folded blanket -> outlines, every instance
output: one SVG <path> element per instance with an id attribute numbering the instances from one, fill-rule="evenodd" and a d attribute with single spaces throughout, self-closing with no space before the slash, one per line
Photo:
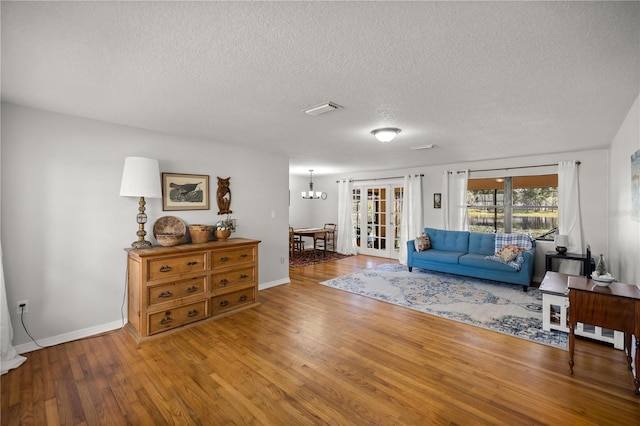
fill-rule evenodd
<path id="1" fill-rule="evenodd" d="M 496 234 L 495 239 L 495 254 L 492 256 L 487 256 L 484 258 L 506 264 L 511 267 L 519 271 L 524 260 L 524 259 L 520 252 L 533 248 L 533 242 L 531 237 L 525 234 Z"/>

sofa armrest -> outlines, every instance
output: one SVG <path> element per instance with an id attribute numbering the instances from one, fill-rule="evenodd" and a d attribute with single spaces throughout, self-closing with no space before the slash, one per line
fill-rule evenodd
<path id="1" fill-rule="evenodd" d="M 521 253 L 524 259 L 524 261 L 522 265 L 521 264 L 521 269 L 526 269 L 530 276 L 532 274 L 534 269 L 535 255 L 535 253 L 536 249 L 534 245 L 531 249 L 524 251 Z"/>
<path id="2" fill-rule="evenodd" d="M 413 255 L 416 251 L 415 246 L 415 240 L 410 240 L 408 241 L 407 242 L 407 264 L 410 268 L 411 267 L 413 263 Z"/>

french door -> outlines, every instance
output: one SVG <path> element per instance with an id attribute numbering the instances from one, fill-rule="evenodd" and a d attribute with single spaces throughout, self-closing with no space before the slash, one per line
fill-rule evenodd
<path id="1" fill-rule="evenodd" d="M 403 196 L 403 186 L 399 184 L 388 184 L 386 185 L 370 185 L 354 186 L 353 193 L 353 216 L 358 253 L 382 257 L 397 259 L 399 255 L 401 220 Z"/>

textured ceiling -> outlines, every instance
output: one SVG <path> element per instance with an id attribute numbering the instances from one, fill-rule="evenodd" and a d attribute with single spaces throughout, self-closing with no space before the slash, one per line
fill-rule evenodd
<path id="1" fill-rule="evenodd" d="M 218 142 L 260 147 L 289 154 L 292 173 L 306 174 L 311 167 L 318 174 L 390 169 L 607 147 L 640 92 L 640 2 L 587 2 L 2 2 L 2 100 L 17 104 L 180 135 L 202 137 Z M 396 126 L 403 130 L 393 143 L 379 144 L 370 133 L 373 128 Z M 330 100 L 345 108 L 315 117 L 304 114 L 301 110 Z M 410 147 L 434 143 L 434 150 L 413 151 Z"/>

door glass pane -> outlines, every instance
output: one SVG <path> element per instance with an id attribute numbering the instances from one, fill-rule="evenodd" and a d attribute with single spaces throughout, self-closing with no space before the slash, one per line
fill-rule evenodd
<path id="1" fill-rule="evenodd" d="M 394 238 L 393 247 L 395 251 L 399 251 L 400 247 L 401 229 L 402 214 L 403 204 L 403 187 L 394 187 L 393 210 L 393 228 Z"/>
<path id="2" fill-rule="evenodd" d="M 370 248 L 382 250 L 386 249 L 386 188 L 375 187 L 367 189 L 367 248 Z"/>

